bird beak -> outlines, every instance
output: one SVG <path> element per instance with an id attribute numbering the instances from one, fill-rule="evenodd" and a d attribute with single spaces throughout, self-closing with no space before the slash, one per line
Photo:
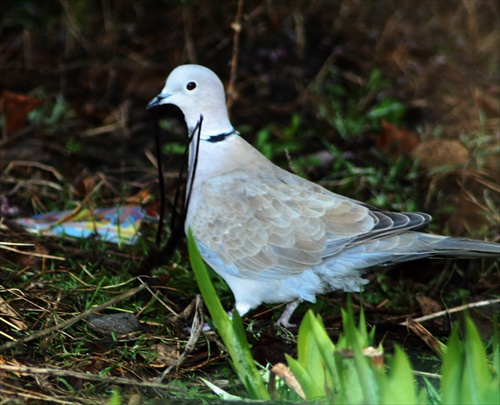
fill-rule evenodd
<path id="1" fill-rule="evenodd" d="M 162 105 L 167 104 L 169 103 L 164 100 L 171 96 L 172 95 L 168 93 L 161 93 L 158 95 L 149 102 L 146 108 L 146 110 L 149 110 L 153 108 Z"/>

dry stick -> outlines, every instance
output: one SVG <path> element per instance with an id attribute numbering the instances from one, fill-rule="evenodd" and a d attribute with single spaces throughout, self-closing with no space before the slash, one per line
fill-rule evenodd
<path id="1" fill-rule="evenodd" d="M 44 375 L 76 378 L 104 383 L 136 386 L 145 388 L 166 389 L 174 391 L 184 391 L 178 387 L 171 387 L 171 385 L 154 382 L 144 382 L 118 377 L 106 377 L 85 373 L 68 370 L 57 369 L 36 367 L 20 366 L 13 366 L 0 363 L 0 370 L 11 371 L 9 372 L 31 375 Z"/>
<path id="2" fill-rule="evenodd" d="M 486 178 L 490 178 L 491 179 L 492 177 L 487 171 L 479 169 L 472 169 L 467 173 L 473 180 L 498 193 L 500 193 L 500 185 L 498 184 L 493 183 L 486 179 Z M 464 187 L 464 184 L 459 184 L 463 187 Z"/>
<path id="3" fill-rule="evenodd" d="M 51 403 L 66 404 L 74 405 L 78 402 L 66 400 L 56 397 L 53 395 L 47 395 L 42 393 L 36 392 L 6 383 L 4 378 L 2 381 L 2 389 L 1 394 L 3 394 L 5 398 L 9 395 L 16 398 L 21 398 L 29 400 L 35 400 L 42 401 L 44 400 Z M 7 389 L 10 388 L 11 390 Z"/>
<path id="4" fill-rule="evenodd" d="M 163 373 L 155 381 L 160 384 L 163 381 L 167 374 L 169 374 L 171 370 L 178 367 L 183 363 L 186 356 L 193 350 L 203 331 L 204 325 L 203 318 L 204 320 L 203 305 L 201 295 L 197 295 L 195 301 L 194 315 L 189 339 L 183 352 L 179 357 L 179 358 L 163 371 Z"/>
<path id="5" fill-rule="evenodd" d="M 141 285 L 118 296 L 110 300 L 105 303 L 90 309 L 84 312 L 79 315 L 52 327 L 38 332 L 29 336 L 20 338 L 14 342 L 10 342 L 0 346 L 0 352 L 18 345 L 24 343 L 40 338 L 58 330 L 62 330 L 87 317 L 93 313 L 97 312 L 106 308 L 133 295 L 147 287 L 146 283 Z"/>
<path id="6" fill-rule="evenodd" d="M 76 4 L 67 0 L 59 0 L 60 5 L 61 5 L 64 12 L 65 19 L 63 19 L 63 22 L 66 21 L 65 27 L 78 43 L 79 42 L 82 46 L 88 53 L 88 54 L 92 54 L 90 50 L 92 49 L 91 43 L 84 34 L 83 34 L 75 12 Z"/>
<path id="7" fill-rule="evenodd" d="M 433 319 L 453 313 L 462 311 L 469 308 L 475 308 L 500 303 L 500 298 L 497 299 L 487 300 L 472 303 L 463 305 L 453 308 L 446 310 L 441 311 L 418 318 L 413 319 L 412 321 L 421 322 Z M 400 323 L 400 325 L 407 325 L 406 321 Z"/>
<path id="8" fill-rule="evenodd" d="M 485 205 L 480 203 L 476 197 L 469 191 L 466 189 L 464 185 L 459 182 L 458 182 L 462 189 L 462 190 L 472 202 L 473 203 L 482 210 L 492 216 L 498 222 L 500 218 L 499 217 L 492 209 Z M 480 183 L 484 185 L 485 184 L 478 181 Z"/>
<path id="9" fill-rule="evenodd" d="M 5 175 L 9 173 L 14 167 L 18 166 L 35 167 L 40 169 L 51 173 L 57 180 L 62 181 L 65 179 L 54 167 L 38 162 L 19 160 L 10 162 L 4 172 Z"/>
<path id="10" fill-rule="evenodd" d="M 58 219 L 54 222 L 48 227 L 44 229 L 39 233 L 43 234 L 49 231 L 58 225 L 71 219 L 75 216 L 81 211 L 82 211 L 84 206 L 97 191 L 105 184 L 105 180 L 101 178 L 100 182 L 96 185 L 91 190 L 80 203 L 77 203 L 77 205 L 71 212 L 64 216 Z M 95 224 L 93 224 L 93 225 L 95 229 Z"/>
<path id="11" fill-rule="evenodd" d="M 227 92 L 227 109 L 230 111 L 233 103 L 236 97 L 236 91 L 235 86 L 238 61 L 239 45 L 239 41 L 241 30 L 241 20 L 243 9 L 244 0 L 239 0 L 235 20 L 231 25 L 234 31 L 233 47 L 231 65 L 230 78 L 228 87 Z"/>
<path id="12" fill-rule="evenodd" d="M 36 257 L 44 258 L 47 259 L 62 260 L 62 261 L 66 260 L 65 258 L 61 257 L 43 254 L 39 253 L 29 252 L 22 251 L 17 249 L 6 246 L 2 244 L 1 246 L 0 244 L 0 249 L 11 251 L 18 254 L 31 256 Z"/>
<path id="13" fill-rule="evenodd" d="M 195 48 L 192 32 L 192 22 L 193 20 L 191 10 L 193 9 L 190 7 L 183 7 L 182 13 L 184 33 L 186 52 L 187 50 L 188 59 L 190 63 L 197 63 L 197 60 Z"/>
<path id="14" fill-rule="evenodd" d="M 437 379 L 441 379 L 441 377 L 439 374 L 426 372 L 414 370 L 412 370 L 413 375 L 424 377 Z"/>

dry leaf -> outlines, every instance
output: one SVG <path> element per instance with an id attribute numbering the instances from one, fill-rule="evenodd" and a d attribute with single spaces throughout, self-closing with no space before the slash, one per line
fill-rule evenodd
<path id="1" fill-rule="evenodd" d="M 24 128 L 26 124 L 26 120 L 28 113 L 43 103 L 43 100 L 37 97 L 29 96 L 8 91 L 3 89 L 0 101 L 0 109 L 3 113 L 4 119 L 4 138 L 7 138 L 8 135 Z"/>
<path id="2" fill-rule="evenodd" d="M 382 133 L 377 134 L 376 143 L 376 148 L 385 153 L 394 152 L 405 155 L 409 154 L 416 146 L 419 142 L 419 138 L 417 134 L 408 131 L 397 127 L 382 119 Z"/>
<path id="3" fill-rule="evenodd" d="M 278 363 L 270 370 L 279 377 L 283 379 L 287 385 L 303 399 L 306 399 L 305 395 L 302 388 L 297 380 L 295 376 L 287 366 L 282 363 Z"/>
<path id="4" fill-rule="evenodd" d="M 149 363 L 149 366 L 159 368 L 167 367 L 175 363 L 179 359 L 180 353 L 178 349 L 174 347 L 165 344 L 160 343 L 156 344 L 152 344 L 150 348 L 152 352 L 156 354 L 156 356 L 153 361 L 154 362 Z"/>
<path id="5" fill-rule="evenodd" d="M 413 331 L 416 335 L 422 339 L 427 346 L 435 352 L 438 356 L 442 357 L 445 346 L 428 331 L 424 326 L 410 318 L 406 318 L 406 323 L 409 329 Z"/>
<path id="6" fill-rule="evenodd" d="M 438 312 L 442 310 L 441 305 L 435 300 L 427 296 L 423 295 L 418 295 L 417 294 L 416 299 L 424 315 L 430 315 L 430 314 Z"/>

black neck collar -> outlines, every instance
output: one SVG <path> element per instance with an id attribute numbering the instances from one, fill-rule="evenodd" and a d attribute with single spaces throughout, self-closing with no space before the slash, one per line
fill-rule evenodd
<path id="1" fill-rule="evenodd" d="M 228 137 L 232 135 L 237 134 L 237 131 L 233 129 L 230 132 L 216 135 L 209 136 L 206 140 L 205 138 L 204 140 L 209 142 L 214 143 L 220 142 L 224 140 Z"/>

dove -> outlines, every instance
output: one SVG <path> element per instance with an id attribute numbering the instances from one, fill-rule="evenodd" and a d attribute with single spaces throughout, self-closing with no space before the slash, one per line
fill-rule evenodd
<path id="1" fill-rule="evenodd" d="M 425 213 L 402 213 L 385 211 L 356 200 L 337 194 L 275 165 L 241 137 L 231 124 L 226 106 L 224 86 L 216 74 L 206 67 L 189 64 L 176 67 L 169 75 L 161 92 L 148 103 L 147 109 L 168 104 L 177 106 L 182 112 L 191 138 L 188 161 L 187 211 L 185 221 L 185 232 L 190 228 L 202 257 L 207 264 L 225 280 L 234 295 L 236 309 L 241 316 L 262 304 L 289 303 L 277 322 L 286 327 L 293 326 L 289 319 L 301 301 L 315 302 L 316 295 L 338 290 L 359 292 L 368 281 L 361 277 L 369 267 L 399 263 L 426 257 L 500 257 L 500 244 L 476 240 L 435 235 L 416 231 L 431 221 L 431 216 Z"/>

